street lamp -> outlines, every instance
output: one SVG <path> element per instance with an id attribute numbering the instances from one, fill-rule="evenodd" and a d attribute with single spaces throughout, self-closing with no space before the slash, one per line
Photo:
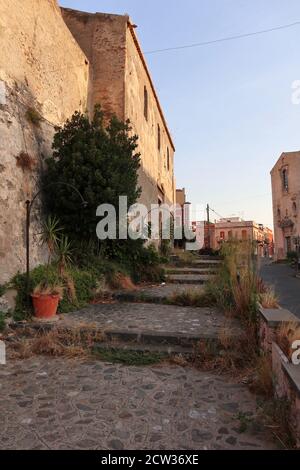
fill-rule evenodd
<path id="1" fill-rule="evenodd" d="M 62 182 L 54 182 L 56 183 L 51 183 L 45 186 L 36 193 L 32 200 L 28 200 L 25 202 L 26 206 L 26 230 L 25 234 L 26 240 L 26 292 L 29 296 L 30 269 L 30 216 L 32 207 L 35 201 L 42 191 L 50 187 L 59 185 L 68 187 L 72 189 L 77 193 L 81 200 L 81 204 L 83 208 L 87 207 L 88 203 L 84 199 L 81 193 L 76 187 L 71 184 Z"/>

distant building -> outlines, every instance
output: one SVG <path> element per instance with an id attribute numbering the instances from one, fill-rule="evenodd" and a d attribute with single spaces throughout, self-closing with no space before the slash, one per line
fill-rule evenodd
<path id="1" fill-rule="evenodd" d="M 286 258 L 288 252 L 299 250 L 300 220 L 300 151 L 294 152 L 283 153 L 271 171 L 274 225 L 275 259 L 282 259 Z"/>
<path id="2" fill-rule="evenodd" d="M 262 224 L 258 224 L 253 221 L 245 221 L 238 217 L 231 217 L 233 218 L 223 219 L 215 223 L 215 244 L 220 247 L 222 243 L 232 240 L 237 240 L 244 241 L 248 240 L 256 243 L 256 247 L 255 251 L 258 256 L 273 256 L 273 237 L 272 230 L 263 226 Z"/>

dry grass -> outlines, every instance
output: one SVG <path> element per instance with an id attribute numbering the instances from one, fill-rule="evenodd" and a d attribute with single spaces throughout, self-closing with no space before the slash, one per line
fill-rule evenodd
<path id="1" fill-rule="evenodd" d="M 291 360 L 294 350 L 292 349 L 292 345 L 295 341 L 300 340 L 300 327 L 299 323 L 289 322 L 291 323 L 283 323 L 277 331 L 276 334 L 276 341 L 278 345 L 290 361 Z"/>
<path id="2" fill-rule="evenodd" d="M 122 273 L 115 273 L 109 277 L 109 284 L 112 289 L 119 290 L 136 290 L 137 288 L 132 281 L 130 277 Z"/>
<path id="3" fill-rule="evenodd" d="M 251 391 L 260 395 L 264 395 L 266 397 L 273 397 L 273 377 L 271 359 L 266 356 L 259 356 L 257 360 L 256 364 L 253 370 L 253 379 L 250 385 L 250 389 Z"/>
<path id="4" fill-rule="evenodd" d="M 37 355 L 44 355 L 54 357 L 64 357 L 68 358 L 77 357 L 85 357 L 90 355 L 91 351 L 95 344 L 104 340 L 104 335 L 90 326 L 81 326 L 75 329 L 64 329 L 54 328 L 49 331 L 36 331 L 32 329 L 17 330 L 13 338 L 10 342 L 10 355 L 12 358 L 25 359 Z"/>
<path id="5" fill-rule="evenodd" d="M 168 303 L 175 305 L 181 306 L 202 307 L 208 307 L 213 305 L 213 299 L 204 291 L 200 292 L 196 292 L 191 289 L 180 293 L 175 293 L 171 295 L 168 299 Z"/>
<path id="6" fill-rule="evenodd" d="M 259 297 L 260 302 L 263 308 L 275 309 L 279 308 L 279 300 L 274 291 L 272 288 L 267 288 L 266 291 L 260 294 Z"/>

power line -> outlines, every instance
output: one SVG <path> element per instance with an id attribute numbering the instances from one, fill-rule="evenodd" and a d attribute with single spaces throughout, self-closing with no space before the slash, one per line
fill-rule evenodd
<path id="1" fill-rule="evenodd" d="M 151 50 L 144 53 L 148 55 L 152 54 L 165 52 L 185 49 L 206 46 L 224 42 L 231 41 L 263 34 L 269 33 L 294 27 L 300 25 L 300 21 L 296 21 L 296 22 L 278 26 L 271 28 L 248 33 L 221 38 L 213 40 L 196 43 L 167 48 L 161 49 Z"/>

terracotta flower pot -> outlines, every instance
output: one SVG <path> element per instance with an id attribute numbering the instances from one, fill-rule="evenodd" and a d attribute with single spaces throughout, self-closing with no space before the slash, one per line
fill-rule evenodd
<path id="1" fill-rule="evenodd" d="M 60 298 L 60 295 L 49 295 L 35 294 L 31 295 L 33 301 L 34 313 L 37 318 L 46 319 L 50 319 L 56 316 L 57 311 Z"/>

